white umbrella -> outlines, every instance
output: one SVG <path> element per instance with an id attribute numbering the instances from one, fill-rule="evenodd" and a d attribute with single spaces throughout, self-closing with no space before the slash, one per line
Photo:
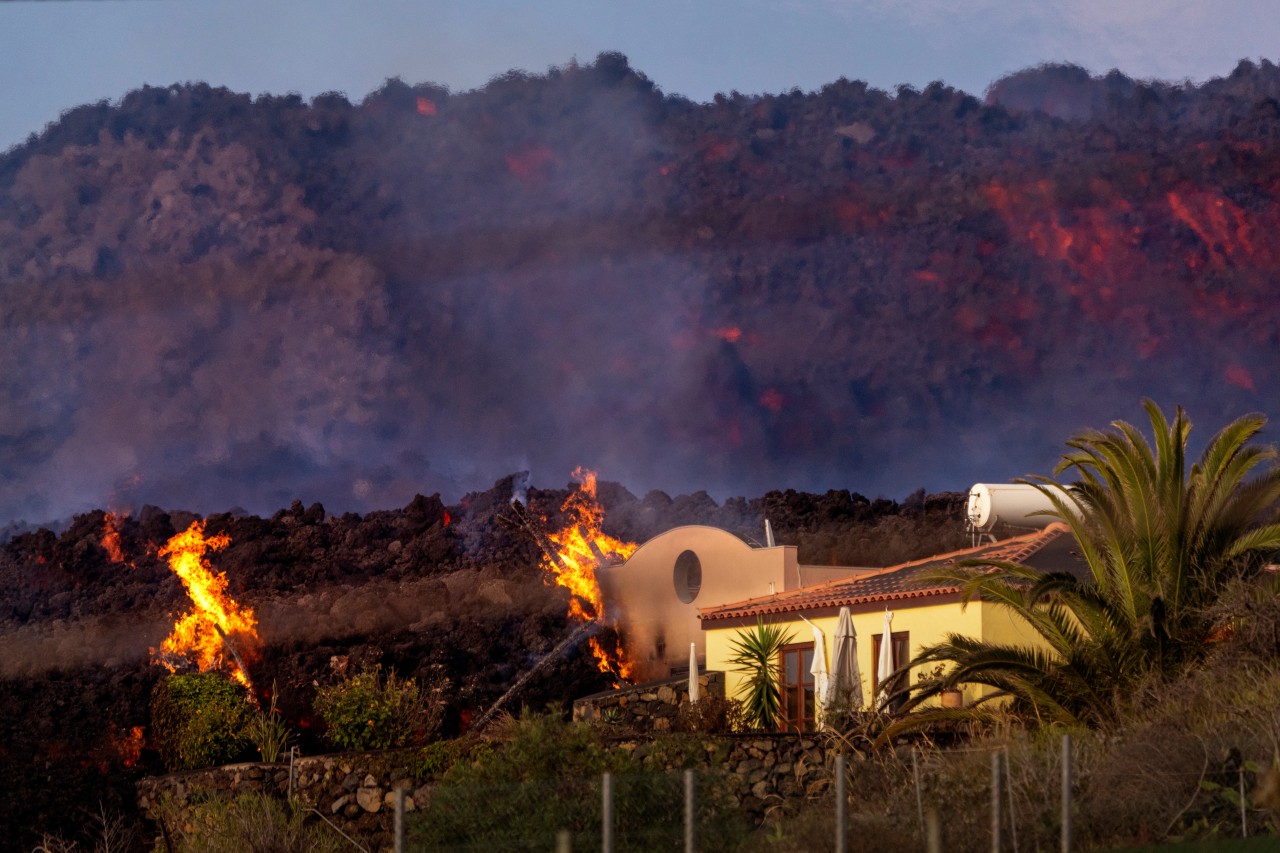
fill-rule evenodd
<path id="1" fill-rule="evenodd" d="M 831 682 L 829 688 L 828 702 L 848 702 L 850 709 L 861 707 L 863 701 L 860 669 L 857 658 L 857 638 L 848 607 L 842 607 L 839 612 L 833 643 L 831 670 Z"/>
<path id="2" fill-rule="evenodd" d="M 826 662 L 824 637 L 821 631 L 815 626 L 811 624 L 814 640 L 814 651 L 810 672 L 813 677 L 815 694 L 815 715 L 820 719 L 827 700 L 829 681 Z"/>
<path id="3" fill-rule="evenodd" d="M 689 670 L 689 678 L 688 687 L 689 701 L 692 703 L 698 702 L 700 698 L 700 690 L 696 648 L 696 644 L 691 642 L 690 647 Z"/>
<path id="4" fill-rule="evenodd" d="M 892 621 L 893 615 L 886 607 L 877 668 L 877 677 L 879 684 L 879 691 L 877 699 L 878 706 L 882 708 L 886 703 L 888 698 L 889 680 L 896 668 L 893 654 L 892 633 Z"/>

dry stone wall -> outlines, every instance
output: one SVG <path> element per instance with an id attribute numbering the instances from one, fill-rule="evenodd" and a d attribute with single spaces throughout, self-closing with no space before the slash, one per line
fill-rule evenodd
<path id="1" fill-rule="evenodd" d="M 138 784 L 138 804 L 153 822 L 161 816 L 183 823 L 191 820 L 190 806 L 211 796 L 232 797 L 245 792 L 258 792 L 286 798 L 292 792 L 299 802 L 372 851 L 391 851 L 395 790 L 404 790 L 406 811 L 411 812 L 428 804 L 432 785 L 418 781 L 410 769 L 417 754 L 415 750 L 298 758 L 291 769 L 287 764 L 240 764 L 145 779 Z M 782 804 L 797 806 L 804 800 L 824 796 L 830 791 L 834 758 L 822 739 L 812 735 L 793 734 L 706 736 L 703 766 L 715 766 L 732 774 L 731 787 L 738 805 L 754 823 L 762 822 L 768 811 Z M 641 768 L 655 772 L 683 769 L 668 765 L 670 753 L 639 737 L 616 742 L 613 748 L 627 752 Z"/>
<path id="2" fill-rule="evenodd" d="M 831 789 L 835 753 L 827 750 L 824 742 L 813 735 L 789 734 L 755 734 L 706 737 L 707 763 L 718 753 L 724 754 L 715 764 L 736 777 L 732 787 L 737 804 L 756 823 L 761 822 L 768 810 L 784 803 L 798 806 L 802 800 L 822 797 Z M 646 741 L 630 741 L 619 744 L 618 748 L 625 750 L 646 769 L 658 771 L 679 769 L 663 764 L 663 752 L 653 752 Z"/>
<path id="3" fill-rule="evenodd" d="M 688 676 L 686 675 L 585 697 L 574 702 L 572 718 L 576 721 L 602 720 L 644 731 L 664 732 L 672 730 L 672 722 L 678 714 L 680 706 L 688 703 Z M 700 695 L 721 698 L 725 696 L 724 672 L 708 671 L 698 675 Z"/>
<path id="4" fill-rule="evenodd" d="M 239 764 L 140 780 L 138 787 L 138 805 L 151 820 L 174 815 L 179 822 L 190 820 L 190 805 L 212 795 L 230 797 L 247 792 L 265 793 L 285 798 L 292 792 L 299 802 L 373 850 L 391 849 L 395 790 L 405 790 L 405 811 L 413 811 L 426 799 L 428 788 L 415 784 L 407 764 L 414 754 L 413 750 L 299 758 L 290 766 L 286 764 Z M 163 800 L 171 802 L 171 809 L 160 808 Z"/>

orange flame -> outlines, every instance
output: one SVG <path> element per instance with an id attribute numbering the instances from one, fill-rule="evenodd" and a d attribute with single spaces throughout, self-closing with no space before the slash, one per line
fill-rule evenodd
<path id="1" fill-rule="evenodd" d="M 159 556 L 168 557 L 170 569 L 181 579 L 195 607 L 179 620 L 162 644 L 159 661 L 172 671 L 176 668 L 166 659 L 173 656 L 193 659 L 200 671 L 225 670 L 235 680 L 248 687 L 248 675 L 232 653 L 224 656 L 224 650 L 232 641 L 242 654 L 257 649 L 260 643 L 256 630 L 256 620 L 251 609 L 242 607 L 226 594 L 227 580 L 225 573 L 214 572 L 205 558 L 206 552 L 220 550 L 230 544 L 230 537 L 224 533 L 205 539 L 203 521 L 194 521 L 186 531 L 171 538 L 159 552 Z"/>
<path id="2" fill-rule="evenodd" d="M 597 473 L 579 468 L 572 475 L 580 484 L 579 488 L 570 494 L 561 508 L 570 518 L 561 530 L 547 535 L 556 551 L 556 559 L 544 557 L 542 567 L 550 579 L 572 592 L 568 615 L 581 622 L 605 617 L 605 607 L 595 569 L 603 563 L 625 561 L 636 549 L 636 544 L 623 542 L 601 532 L 604 513 L 597 500 Z M 591 637 L 590 645 L 600 670 L 630 681 L 634 666 L 619 642 L 611 652 L 595 637 Z"/>
<path id="3" fill-rule="evenodd" d="M 125 563 L 132 566 L 126 559 L 123 550 L 119 528 L 119 518 L 115 513 L 105 512 L 103 523 L 103 533 L 101 544 L 111 561 L 115 563 Z"/>

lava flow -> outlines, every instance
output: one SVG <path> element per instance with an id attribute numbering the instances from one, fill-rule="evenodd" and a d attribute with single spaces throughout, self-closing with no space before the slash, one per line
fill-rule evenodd
<path id="1" fill-rule="evenodd" d="M 567 497 L 561 509 L 569 516 L 564 528 L 546 535 L 555 553 L 544 557 L 542 567 L 555 582 L 572 593 L 569 610 L 570 617 L 583 622 L 606 617 L 604 603 L 595 571 L 603 563 L 625 561 L 635 550 L 637 545 L 612 538 L 601 531 L 604 513 L 597 500 L 596 473 L 579 468 L 572 474 L 581 485 Z M 594 635 L 589 642 L 600 670 L 630 681 L 634 667 L 621 644 L 616 641 L 611 652 Z"/>
<path id="2" fill-rule="evenodd" d="M 205 539 L 204 522 L 195 520 L 187 530 L 171 538 L 159 552 L 159 556 L 168 558 L 170 568 L 182 581 L 194 605 L 193 609 L 181 617 L 162 644 L 158 662 L 173 670 L 172 658 L 178 657 L 193 660 L 201 671 L 222 670 L 247 687 L 251 685 L 240 653 L 255 652 L 260 645 L 253 610 L 242 607 L 226 594 L 227 579 L 224 573 L 214 572 L 205 557 L 206 552 L 224 549 L 231 541 L 226 533 Z"/>

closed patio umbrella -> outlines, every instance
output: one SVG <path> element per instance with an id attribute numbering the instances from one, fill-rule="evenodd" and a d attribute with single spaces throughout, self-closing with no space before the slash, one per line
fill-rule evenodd
<path id="1" fill-rule="evenodd" d="M 689 700 L 691 704 L 699 701 L 700 697 L 700 689 L 697 659 L 696 644 L 691 642 L 690 647 L 688 689 Z"/>
<path id="2" fill-rule="evenodd" d="M 860 708 L 863 702 L 861 676 L 857 658 L 857 638 L 848 607 L 842 607 L 839 612 L 833 643 L 829 687 L 826 705 L 837 702 L 842 705 L 847 702 L 850 710 Z"/>
<path id="3" fill-rule="evenodd" d="M 824 636 L 820 629 L 810 623 L 813 632 L 814 642 L 813 658 L 810 670 L 814 682 L 815 714 L 817 719 L 821 722 L 829 691 L 829 680 L 826 660 Z"/>
<path id="4" fill-rule="evenodd" d="M 882 708 L 887 704 L 890 679 L 896 668 L 893 652 L 892 633 L 892 625 L 893 613 L 886 608 L 885 613 L 877 667 L 877 678 L 879 685 L 879 689 L 877 697 L 877 707 Z"/>

